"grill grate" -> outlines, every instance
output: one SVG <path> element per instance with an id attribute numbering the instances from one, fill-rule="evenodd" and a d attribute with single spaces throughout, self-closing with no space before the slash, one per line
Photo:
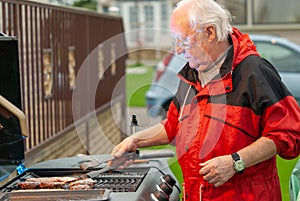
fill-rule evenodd
<path id="1" fill-rule="evenodd" d="M 118 171 L 114 171 L 100 174 L 94 179 L 95 183 L 94 185 L 94 189 L 107 189 L 113 192 L 136 192 L 139 186 L 147 174 L 150 168 L 129 168 Z M 51 173 L 51 171 L 47 173 L 48 172 L 28 172 L 17 179 L 14 182 L 10 183 L 0 190 L 0 192 L 10 192 L 15 190 L 19 190 L 17 183 L 20 181 L 24 181 L 29 178 L 59 176 L 66 176 L 75 175 L 71 172 L 64 171 L 64 173 L 56 170 L 56 174 Z"/>
<path id="2" fill-rule="evenodd" d="M 93 188 L 99 189 L 103 189 L 103 188 L 111 190 L 113 192 L 135 192 L 144 178 L 147 173 L 149 169 L 145 169 L 136 169 L 128 171 L 121 171 L 117 172 L 100 174 L 96 179 L 95 177 L 96 183 Z"/>

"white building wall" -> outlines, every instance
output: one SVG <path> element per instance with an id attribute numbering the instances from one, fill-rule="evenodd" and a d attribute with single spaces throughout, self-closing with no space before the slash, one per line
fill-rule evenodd
<path id="1" fill-rule="evenodd" d="M 169 27 L 168 27 L 170 15 L 172 10 L 172 1 L 141 1 L 137 4 L 133 1 L 130 2 L 122 2 L 112 3 L 112 6 L 118 6 L 120 9 L 120 14 L 123 18 L 125 34 L 126 34 L 126 40 L 128 48 L 132 48 L 161 49 L 168 49 L 171 45 L 171 36 L 169 32 Z M 147 7 L 152 8 L 153 12 L 153 21 L 147 21 L 146 16 L 146 11 Z M 131 20 L 130 13 L 132 9 L 137 10 L 138 20 L 138 24 Z M 163 22 L 162 17 L 162 4 L 166 4 L 167 7 L 166 12 L 167 10 L 166 16 L 169 17 L 165 20 L 168 22 Z M 162 26 L 167 24 L 167 28 Z"/>

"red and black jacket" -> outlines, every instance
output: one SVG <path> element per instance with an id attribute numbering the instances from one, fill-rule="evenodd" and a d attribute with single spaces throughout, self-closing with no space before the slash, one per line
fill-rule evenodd
<path id="1" fill-rule="evenodd" d="M 300 155 L 300 109 L 295 99 L 283 83 L 275 68 L 267 61 L 259 56 L 253 43 L 247 34 L 241 34 L 235 27 L 229 39 L 232 44 L 232 48 L 229 52 L 220 70 L 220 75 L 216 77 L 203 88 L 199 82 L 196 70 L 190 68 L 188 64 L 178 73 L 181 80 L 178 90 L 170 106 L 166 119 L 163 123 L 168 135 L 170 142 L 176 144 L 177 155 L 182 171 L 185 183 L 186 200 L 198 201 L 200 197 L 204 200 L 225 201 L 231 200 L 238 201 L 243 200 L 252 201 L 280 201 L 281 197 L 275 157 L 246 169 L 242 175 L 235 175 L 227 182 L 220 187 L 215 187 L 204 180 L 199 174 L 199 164 L 214 157 L 234 153 L 254 142 L 262 136 L 272 139 L 276 145 L 278 154 L 283 158 L 291 159 Z"/>

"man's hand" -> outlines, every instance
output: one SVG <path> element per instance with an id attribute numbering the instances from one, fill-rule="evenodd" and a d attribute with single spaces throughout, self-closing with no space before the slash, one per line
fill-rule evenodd
<path id="1" fill-rule="evenodd" d="M 220 156 L 207 161 L 203 163 L 199 163 L 202 168 L 200 168 L 199 174 L 202 175 L 205 180 L 217 187 L 220 186 L 230 179 L 235 173 L 233 166 L 233 160 L 231 156 L 230 155 L 226 155 L 224 156 Z"/>
<path id="2" fill-rule="evenodd" d="M 153 126 L 135 133 L 129 137 L 125 138 L 122 142 L 115 146 L 111 153 L 115 158 L 119 158 L 126 153 L 132 152 L 136 152 L 137 148 L 149 147 L 150 146 L 163 145 L 169 143 L 169 140 L 165 130 L 163 124 L 159 123 Z M 124 163 L 124 167 L 125 167 L 132 164 L 133 160 L 129 160 L 129 161 Z M 111 160 L 108 164 L 109 166 L 113 164 Z"/>
<path id="3" fill-rule="evenodd" d="M 137 144 L 134 138 L 132 137 L 128 137 L 126 138 L 116 146 L 114 148 L 111 153 L 115 158 L 120 158 L 126 153 L 130 152 L 134 152 L 138 149 Z M 123 168 L 129 166 L 133 163 L 133 160 L 131 159 L 127 160 L 129 161 L 124 161 L 124 164 L 119 168 Z M 108 166 L 112 166 L 114 162 L 113 161 L 109 161 L 108 164 Z M 115 160 L 115 162 L 117 161 L 119 160 Z"/>
<path id="4" fill-rule="evenodd" d="M 137 148 L 137 143 L 135 139 L 132 137 L 128 137 L 126 138 L 121 142 L 117 145 L 115 146 L 111 153 L 111 155 L 115 156 L 116 158 L 120 157 L 125 153 L 131 152 L 135 152 L 136 151 L 138 147 Z"/>

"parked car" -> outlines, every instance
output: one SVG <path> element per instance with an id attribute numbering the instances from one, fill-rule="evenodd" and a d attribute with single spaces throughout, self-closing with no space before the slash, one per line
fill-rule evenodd
<path id="1" fill-rule="evenodd" d="M 146 102 L 148 111 L 150 116 L 155 117 L 161 115 L 164 117 L 171 101 L 177 90 L 179 83 L 179 79 L 177 76 L 178 71 L 187 63 L 186 59 L 184 57 L 173 52 L 169 52 L 163 60 L 159 62 L 156 66 L 156 70 L 155 70 L 152 83 L 149 89 L 146 93 Z"/>
<path id="2" fill-rule="evenodd" d="M 300 75 L 300 46 L 292 42 L 285 38 L 269 35 L 260 35 L 254 34 L 250 36 L 255 44 L 260 55 L 265 58 L 273 64 L 279 72 L 283 81 L 290 91 L 293 94 L 300 105 L 300 89 L 299 85 Z M 171 101 L 176 92 L 179 83 L 179 79 L 177 75 L 178 71 L 186 64 L 186 60 L 182 55 L 177 55 L 173 52 L 170 52 L 162 61 L 157 64 L 153 79 L 152 85 L 146 94 L 146 99 L 148 111 L 151 117 L 155 117 L 161 115 L 164 117 Z"/>

